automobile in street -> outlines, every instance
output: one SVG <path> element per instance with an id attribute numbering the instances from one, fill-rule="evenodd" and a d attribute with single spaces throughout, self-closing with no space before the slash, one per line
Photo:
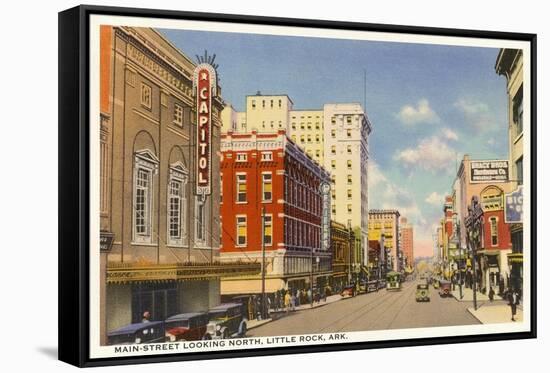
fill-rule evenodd
<path id="1" fill-rule="evenodd" d="M 247 322 L 246 315 L 243 314 L 243 308 L 241 303 L 225 303 L 208 310 L 208 315 L 210 320 L 206 329 L 205 339 L 226 339 L 236 337 L 245 337 L 247 330 Z"/>
<path id="2" fill-rule="evenodd" d="M 148 322 L 135 323 L 129 324 L 114 330 L 107 333 L 107 344 L 110 345 L 131 344 L 154 343 L 166 342 L 164 321 L 146 321 Z"/>
<path id="3" fill-rule="evenodd" d="M 417 302 L 428 302 L 430 301 L 429 290 L 429 286 L 426 284 L 418 284 L 416 290 L 415 297 Z"/>
<path id="4" fill-rule="evenodd" d="M 191 341 L 205 339 L 206 330 L 209 320 L 208 312 L 197 312 L 195 313 L 185 313 L 174 315 L 165 320 L 165 333 L 167 340 L 173 342 L 181 340 L 187 341 Z"/>
<path id="5" fill-rule="evenodd" d="M 448 297 L 452 295 L 451 292 L 451 282 L 446 280 L 440 280 L 439 283 L 439 293 L 440 297 Z"/>
<path id="6" fill-rule="evenodd" d="M 349 285 L 345 285 L 340 294 L 342 298 L 349 297 L 353 297 L 357 294 L 356 293 L 355 285 L 351 284 Z"/>

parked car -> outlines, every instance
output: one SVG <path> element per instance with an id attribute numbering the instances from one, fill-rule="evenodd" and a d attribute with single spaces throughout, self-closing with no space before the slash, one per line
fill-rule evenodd
<path id="1" fill-rule="evenodd" d="M 386 288 L 386 280 L 384 279 L 380 279 L 378 282 L 378 289 L 381 289 Z"/>
<path id="2" fill-rule="evenodd" d="M 204 312 L 198 313 L 186 313 L 174 315 L 165 320 L 166 339 L 172 342 L 180 340 L 190 341 L 195 340 L 200 340 L 205 338 L 206 331 L 209 320 L 208 313 Z"/>
<path id="3" fill-rule="evenodd" d="M 373 281 L 369 281 L 367 284 L 367 293 L 370 292 L 377 292 L 379 288 L 378 281 L 374 280 Z"/>
<path id="4" fill-rule="evenodd" d="M 439 295 L 442 297 L 447 297 L 452 295 L 451 290 L 451 281 L 441 280 L 439 282 Z"/>
<path id="5" fill-rule="evenodd" d="M 151 321 L 149 322 L 145 322 L 129 324 L 115 330 L 111 331 L 107 334 L 108 339 L 107 343 L 110 345 L 129 344 L 154 343 L 166 342 L 164 321 Z"/>
<path id="6" fill-rule="evenodd" d="M 417 285 L 416 294 L 416 301 L 418 302 L 423 301 L 421 302 L 430 301 L 429 290 L 429 286 L 426 284 L 419 284 Z"/>
<path id="7" fill-rule="evenodd" d="M 247 327 L 246 318 L 242 311 L 242 305 L 239 303 L 226 303 L 213 308 L 208 311 L 208 315 L 210 319 L 206 329 L 205 339 L 227 339 L 233 337 L 246 337 Z"/>
<path id="8" fill-rule="evenodd" d="M 346 285 L 341 292 L 340 296 L 341 295 L 343 297 L 353 297 L 357 294 L 356 293 L 355 285 Z"/>

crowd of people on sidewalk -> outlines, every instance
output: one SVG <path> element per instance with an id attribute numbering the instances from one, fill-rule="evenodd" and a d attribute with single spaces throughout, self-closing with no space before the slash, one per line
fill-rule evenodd
<path id="1" fill-rule="evenodd" d="M 307 289 L 280 289 L 274 293 L 266 294 L 265 306 L 266 308 L 266 315 L 268 319 L 271 313 L 276 312 L 284 312 L 288 313 L 296 310 L 296 308 L 307 304 L 311 305 L 318 304 L 322 302 L 326 302 L 328 296 L 332 294 L 331 288 L 327 286 L 320 291 L 316 291 L 312 292 L 311 288 Z M 261 295 L 251 295 L 248 301 L 248 305 L 249 319 L 253 319 L 262 320 L 262 299 Z"/>

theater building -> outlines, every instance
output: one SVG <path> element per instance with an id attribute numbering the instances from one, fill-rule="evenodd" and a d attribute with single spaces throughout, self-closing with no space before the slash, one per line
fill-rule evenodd
<path id="1" fill-rule="evenodd" d="M 328 283 L 331 272 L 330 239 L 322 235 L 330 234 L 330 178 L 328 172 L 287 137 L 285 130 L 281 129 L 271 133 L 259 133 L 255 130 L 248 133 L 223 132 L 221 143 L 221 193 L 220 197 L 221 227 L 221 259 L 229 262 L 238 261 L 256 263 L 262 262 L 262 251 L 265 250 L 265 292 L 270 293 L 283 289 L 308 289 L 313 279 L 313 285 L 321 287 Z M 221 289 L 222 295 L 239 294 L 256 294 L 261 292 L 262 285 L 261 274 L 222 279 Z M 322 191 L 321 184 L 327 184 L 327 188 Z"/>
<path id="2" fill-rule="evenodd" d="M 152 320 L 162 320 L 176 313 L 208 310 L 220 302 L 220 276 L 259 272 L 259 265 L 236 263 L 219 263 L 219 200 L 220 180 L 213 176 L 219 174 L 220 115 L 223 105 L 214 67 L 204 61 L 198 65 L 183 54 L 153 28 L 103 27 L 101 31 L 101 75 L 100 92 L 101 111 L 100 164 L 101 286 L 100 295 L 101 343 L 105 342 L 106 333 L 129 323 L 140 322 L 145 311 L 149 311 Z"/>

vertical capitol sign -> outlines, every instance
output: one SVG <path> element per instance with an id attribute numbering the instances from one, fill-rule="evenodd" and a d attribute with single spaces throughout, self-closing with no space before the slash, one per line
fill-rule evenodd
<path id="1" fill-rule="evenodd" d="M 211 163 L 212 159 L 211 140 L 212 116 L 212 99 L 217 93 L 217 89 L 216 70 L 209 64 L 205 63 L 201 63 L 194 69 L 194 78 L 193 82 L 196 101 L 196 112 L 197 118 L 196 123 L 197 127 L 196 136 L 196 193 L 199 195 L 211 195 Z"/>

